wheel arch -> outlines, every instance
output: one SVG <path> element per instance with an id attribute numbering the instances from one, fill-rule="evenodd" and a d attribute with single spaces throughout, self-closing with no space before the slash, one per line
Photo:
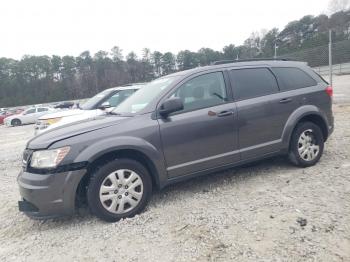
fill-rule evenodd
<path id="1" fill-rule="evenodd" d="M 122 158 L 128 158 L 139 162 L 147 169 L 151 177 L 153 186 L 159 189 L 165 186 L 167 179 L 167 175 L 162 154 L 162 153 L 158 151 L 146 141 L 140 142 L 133 139 L 129 139 L 123 138 L 119 142 L 123 141 L 123 144 L 120 144 L 116 141 L 99 142 L 98 144 L 92 145 L 82 152 L 75 161 L 76 162 L 82 161 L 84 159 L 88 162 L 86 175 L 80 181 L 76 192 L 76 196 L 79 202 L 84 201 L 86 191 L 86 187 L 90 179 L 91 175 L 98 166 L 115 159 Z M 136 141 L 139 146 L 134 146 Z M 109 145 L 105 147 L 101 144 Z"/>
<path id="2" fill-rule="evenodd" d="M 282 136 L 282 140 L 283 148 L 287 150 L 289 149 L 290 140 L 293 132 L 299 123 L 308 121 L 313 123 L 319 126 L 322 132 L 325 142 L 328 138 L 329 133 L 328 128 L 328 123 L 326 118 L 318 108 L 314 106 L 308 105 L 298 109 L 290 116 L 285 125 Z"/>
<path id="3" fill-rule="evenodd" d="M 22 120 L 19 118 L 17 117 L 13 117 L 15 118 L 12 118 L 10 122 L 12 126 L 15 120 L 16 122 L 16 120 L 19 121 L 20 124 L 22 124 Z"/>

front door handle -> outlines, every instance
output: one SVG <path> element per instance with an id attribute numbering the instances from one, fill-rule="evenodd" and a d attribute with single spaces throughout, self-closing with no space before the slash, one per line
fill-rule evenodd
<path id="1" fill-rule="evenodd" d="M 284 98 L 280 100 L 279 103 L 287 103 L 292 101 L 292 99 L 290 98 Z"/>
<path id="2" fill-rule="evenodd" d="M 222 111 L 216 114 L 218 115 L 216 116 L 221 117 L 228 116 L 233 114 L 233 111 L 231 110 L 224 110 L 226 111 Z"/>

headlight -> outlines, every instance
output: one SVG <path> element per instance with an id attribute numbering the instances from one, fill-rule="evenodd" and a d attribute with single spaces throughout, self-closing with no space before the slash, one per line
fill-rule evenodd
<path id="1" fill-rule="evenodd" d="M 57 166 L 64 158 L 68 153 L 70 149 L 71 148 L 67 146 L 67 147 L 58 148 L 58 149 L 47 150 L 43 150 L 35 151 L 32 156 L 31 161 L 30 163 L 31 167 L 38 168 L 53 168 Z"/>
<path id="2" fill-rule="evenodd" d="M 56 123 L 60 121 L 61 119 L 61 117 L 56 117 L 58 118 L 53 118 L 44 120 L 43 123 L 47 125 L 55 124 Z"/>

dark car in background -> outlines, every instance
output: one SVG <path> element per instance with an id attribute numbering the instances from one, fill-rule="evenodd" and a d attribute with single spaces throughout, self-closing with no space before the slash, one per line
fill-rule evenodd
<path id="1" fill-rule="evenodd" d="M 75 104 L 74 102 L 70 101 L 63 101 L 65 102 L 61 102 L 55 105 L 54 108 L 59 109 L 65 109 L 72 108 Z"/>
<path id="2" fill-rule="evenodd" d="M 19 209 L 29 215 L 41 218 L 72 214 L 80 199 L 86 200 L 93 214 L 106 221 L 116 221 L 121 218 L 130 217 L 142 211 L 150 198 L 153 188 L 159 189 L 176 182 L 277 155 L 286 155 L 295 166 L 306 167 L 316 164 L 322 156 L 324 145 L 333 130 L 332 97 L 332 87 L 304 63 L 288 61 L 250 61 L 212 65 L 172 74 L 153 81 L 127 99 L 110 113 L 92 121 L 81 122 L 55 129 L 29 140 L 23 155 L 23 168 L 18 177 L 19 188 L 22 199 L 19 203 Z"/>

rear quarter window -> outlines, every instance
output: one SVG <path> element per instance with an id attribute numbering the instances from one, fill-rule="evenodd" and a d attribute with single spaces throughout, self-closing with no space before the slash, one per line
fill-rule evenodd
<path id="1" fill-rule="evenodd" d="M 272 70 L 276 76 L 279 83 L 280 90 L 282 91 L 286 91 L 303 88 L 317 85 L 317 82 L 310 76 L 302 70 L 298 68 L 278 67 L 273 67 Z"/>

